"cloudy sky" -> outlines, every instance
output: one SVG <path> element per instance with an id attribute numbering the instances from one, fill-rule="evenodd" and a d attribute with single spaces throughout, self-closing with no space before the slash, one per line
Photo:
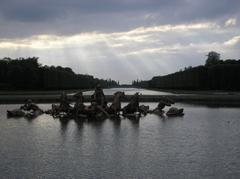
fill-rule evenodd
<path id="1" fill-rule="evenodd" d="M 157 75 L 163 75 L 177 71 L 187 66 L 193 66 L 204 64 L 208 52 L 213 50 L 219 52 L 223 59 L 230 58 L 240 59 L 240 0 L 234 0 L 115 0 L 4 0 L 0 0 L 0 59 L 6 56 L 11 58 L 34 56 L 40 57 L 39 61 L 44 65 L 58 65 L 71 67 L 77 73 L 90 74 L 100 78 L 110 78 L 118 80 L 122 83 L 128 83 L 135 79 L 140 79 L 145 80 Z"/>

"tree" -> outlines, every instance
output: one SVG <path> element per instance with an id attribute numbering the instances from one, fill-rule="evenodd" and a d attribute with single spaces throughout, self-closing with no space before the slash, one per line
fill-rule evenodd
<path id="1" fill-rule="evenodd" d="M 208 57 L 206 61 L 206 64 L 204 65 L 209 66 L 214 65 L 219 63 L 220 61 L 220 54 L 216 52 L 212 51 L 208 53 L 207 57 Z"/>
<path id="2" fill-rule="evenodd" d="M 43 66 L 38 63 L 38 57 L 33 57 L 12 59 L 7 57 L 0 60 L 0 89 L 23 89 L 21 90 L 28 89 L 36 89 L 40 90 L 42 89 L 46 90 L 53 89 L 76 89 L 85 88 L 87 89 L 94 88 L 96 84 L 101 83 L 102 87 L 111 87 L 118 86 L 118 83 L 116 81 L 109 79 L 106 80 L 94 78 L 93 76 L 80 74 L 76 74 L 72 69 L 68 67 L 54 66 Z"/>

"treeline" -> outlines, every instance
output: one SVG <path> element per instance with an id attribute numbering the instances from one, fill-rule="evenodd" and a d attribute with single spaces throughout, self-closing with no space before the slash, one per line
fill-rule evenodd
<path id="1" fill-rule="evenodd" d="M 141 81 L 137 80 L 133 80 L 135 81 L 132 81 L 132 86 L 135 87 L 148 88 L 149 86 L 149 81 L 143 81 L 139 80 Z"/>
<path id="2" fill-rule="evenodd" d="M 230 59 L 224 60 L 220 60 L 220 54 L 213 52 L 209 52 L 208 57 L 206 61 L 206 64 L 202 66 L 192 67 L 185 68 L 185 69 L 175 73 L 164 76 L 157 76 L 148 81 L 141 81 L 136 84 L 135 81 L 135 86 L 145 87 L 149 88 L 168 89 L 176 89 L 199 90 L 240 90 L 240 82 L 239 84 L 240 76 L 240 60 Z"/>
<path id="3" fill-rule="evenodd" d="M 19 58 L 15 59 L 7 58 L 0 59 L 0 89 L 5 90 L 9 90 L 7 89 L 13 90 L 17 89 L 24 90 L 47 90 L 70 89 L 81 89 L 94 88 L 98 84 L 105 88 L 106 87 L 114 87 L 119 85 L 116 81 L 110 79 L 106 80 L 95 78 L 91 75 L 75 74 L 71 68 L 66 67 L 66 68 L 60 66 L 54 67 L 56 66 L 43 66 L 38 63 L 38 57 L 30 57 L 28 58 Z"/>

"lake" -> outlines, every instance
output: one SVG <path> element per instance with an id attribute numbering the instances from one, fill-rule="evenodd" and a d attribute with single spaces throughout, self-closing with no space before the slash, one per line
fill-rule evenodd
<path id="1" fill-rule="evenodd" d="M 240 178 L 240 115 L 239 108 L 228 107 L 210 108 L 205 106 L 177 103 L 176 107 L 183 107 L 185 111 L 185 117 L 167 118 L 164 119 L 152 114 L 141 118 L 139 121 L 132 121 L 127 119 L 117 120 L 106 120 L 102 122 L 97 122 L 61 121 L 45 114 L 33 120 L 28 120 L 23 118 L 15 119 L 6 119 L 6 109 L 13 109 L 19 107 L 19 105 L 0 105 L 0 170 L 1 178 L 110 178 L 108 179 L 117 178 Z M 50 104 L 39 104 L 44 109 L 48 109 Z M 153 108 L 158 104 L 155 103 L 144 103 Z"/>
<path id="2" fill-rule="evenodd" d="M 107 89 L 103 89 L 104 94 L 107 95 L 112 95 L 117 91 L 124 91 L 125 93 L 125 95 L 133 95 L 137 92 L 138 92 L 142 95 L 169 95 L 174 93 L 159 91 L 150 90 L 138 88 L 109 88 Z M 91 95 L 95 92 L 93 91 L 87 91 L 82 93 L 85 95 Z"/>

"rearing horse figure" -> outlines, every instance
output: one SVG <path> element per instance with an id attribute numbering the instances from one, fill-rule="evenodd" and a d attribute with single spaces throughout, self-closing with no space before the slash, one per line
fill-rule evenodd
<path id="1" fill-rule="evenodd" d="M 119 113 L 121 109 L 121 100 L 125 95 L 125 93 L 123 92 L 117 91 L 119 92 L 115 92 L 113 97 L 113 101 L 111 105 L 109 105 L 111 106 L 107 108 L 107 112 L 110 114 L 119 115 Z"/>
<path id="2" fill-rule="evenodd" d="M 139 112 L 139 94 L 138 92 L 134 94 L 129 103 L 129 104 L 126 105 L 122 110 L 123 110 L 123 114 L 132 114 L 136 112 Z"/>

